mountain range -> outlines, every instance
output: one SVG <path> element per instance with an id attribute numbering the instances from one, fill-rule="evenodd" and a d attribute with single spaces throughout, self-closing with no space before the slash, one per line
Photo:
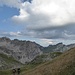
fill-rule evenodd
<path id="1" fill-rule="evenodd" d="M 62 43 L 59 43 L 55 45 L 49 45 L 48 47 L 44 47 L 34 42 L 24 40 L 20 40 L 16 39 L 12 40 L 9 38 L 5 37 L 1 37 L 0 40 L 0 69 L 5 68 L 5 69 L 7 68 L 11 68 L 16 65 L 14 64 L 18 65 L 15 67 L 20 66 L 24 66 L 22 65 L 28 62 L 37 63 L 42 63 L 42 61 L 46 62 L 44 61 L 49 61 L 53 59 L 63 53 L 64 53 L 70 49 L 74 47 L 75 47 L 75 44 L 72 44 L 66 45 Z M 9 62 L 10 66 L 8 64 Z"/>
<path id="2" fill-rule="evenodd" d="M 47 47 L 43 47 L 42 51 L 45 53 L 52 52 L 64 52 L 70 49 L 71 48 L 75 47 L 75 44 L 72 44 L 66 45 L 61 42 L 62 43 L 59 43 L 55 45 L 50 45 Z"/>

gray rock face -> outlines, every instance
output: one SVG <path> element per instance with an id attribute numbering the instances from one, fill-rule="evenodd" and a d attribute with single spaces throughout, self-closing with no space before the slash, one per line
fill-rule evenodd
<path id="1" fill-rule="evenodd" d="M 0 53 L 3 53 L 9 56 L 12 56 L 17 60 L 24 64 L 26 63 L 24 62 L 29 62 L 35 58 L 37 56 L 42 54 L 42 52 L 39 47 L 35 42 L 26 41 L 16 40 L 18 39 L 10 40 L 9 38 L 3 37 L 1 38 L 0 39 Z"/>

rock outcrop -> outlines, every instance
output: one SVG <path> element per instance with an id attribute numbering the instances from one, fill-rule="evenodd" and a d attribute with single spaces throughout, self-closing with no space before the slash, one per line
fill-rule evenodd
<path id="1" fill-rule="evenodd" d="M 9 38 L 3 37 L 1 38 L 0 39 L 0 53 L 7 54 L 5 55 L 11 56 L 17 60 L 24 64 L 27 62 L 28 62 L 32 61 L 35 57 L 42 54 L 42 52 L 39 47 L 35 42 L 27 41 L 17 40 L 19 39 L 10 40 Z"/>

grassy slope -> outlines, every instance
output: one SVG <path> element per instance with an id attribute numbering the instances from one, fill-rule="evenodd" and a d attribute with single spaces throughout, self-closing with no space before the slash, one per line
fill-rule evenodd
<path id="1" fill-rule="evenodd" d="M 1 67 L 0 68 L 0 75 L 10 75 L 11 74 L 11 70 L 8 70 L 11 68 L 15 66 L 20 65 L 22 66 L 23 65 L 19 62 L 13 59 L 15 58 L 11 57 L 8 57 L 8 56 L 4 54 L 0 54 L 0 58 L 4 61 L 2 61 L 3 66 Z M 3 67 L 3 71 L 2 69 Z"/>
<path id="2" fill-rule="evenodd" d="M 50 55 L 51 56 L 50 57 L 54 58 L 54 55 L 58 56 L 62 53 L 60 52 L 55 52 L 51 53 L 51 55 L 50 53 L 47 55 L 44 54 L 40 56 L 37 56 L 34 60 L 29 63 L 25 64 L 24 67 L 21 68 L 21 73 L 25 71 L 27 71 L 34 68 L 39 65 L 44 63 L 43 60 L 45 58 Z M 12 64 L 13 60 L 15 64 L 16 61 L 12 58 L 10 57 L 5 56 L 7 55 L 0 54 L 0 58 L 1 56 L 5 61 L 9 63 L 9 64 L 7 65 Z M 3 75 L 11 75 L 12 74 L 12 70 L 5 70 L 3 71 L 4 70 L 0 71 L 0 74 Z"/>
<path id="3" fill-rule="evenodd" d="M 52 61 L 51 62 L 47 62 L 31 70 L 24 73 L 23 75 L 75 75 L 75 48 L 73 48 L 63 54 L 56 58 Z"/>
<path id="4" fill-rule="evenodd" d="M 12 57 L 8 57 L 7 55 L 3 54 L 0 53 L 0 57 L 7 63 L 9 63 L 13 62 L 20 63 L 17 61 Z"/>
<path id="5" fill-rule="evenodd" d="M 58 56 L 62 54 L 62 52 L 52 52 L 50 53 L 45 53 L 36 57 L 35 59 L 30 62 L 30 64 L 37 65 L 42 64 L 47 61 L 51 60 Z"/>

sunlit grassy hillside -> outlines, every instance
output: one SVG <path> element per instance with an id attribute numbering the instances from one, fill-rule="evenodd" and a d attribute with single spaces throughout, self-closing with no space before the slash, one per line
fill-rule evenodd
<path id="1" fill-rule="evenodd" d="M 24 73 L 22 74 L 25 75 L 75 75 L 75 48 L 73 48 L 71 49 L 58 57 L 53 60 L 49 62 L 47 62 L 31 70 Z"/>

